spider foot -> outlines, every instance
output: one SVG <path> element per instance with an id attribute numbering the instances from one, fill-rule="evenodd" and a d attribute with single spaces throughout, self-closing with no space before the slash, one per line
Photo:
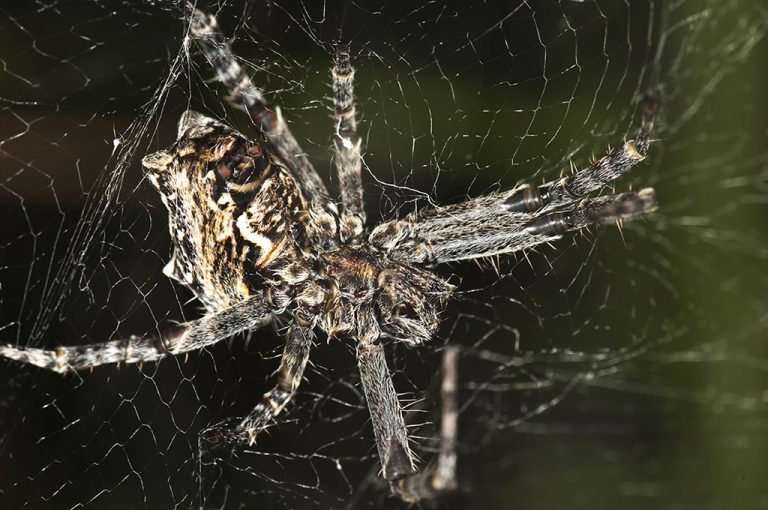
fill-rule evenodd
<path id="1" fill-rule="evenodd" d="M 216 424 L 202 431 L 200 435 L 200 444 L 201 448 L 208 450 L 237 445 L 248 446 L 253 446 L 256 442 L 257 437 L 267 428 L 251 426 L 245 427 L 236 420 L 228 420 Z"/>
<path id="2" fill-rule="evenodd" d="M 255 434 L 250 434 L 241 428 L 239 419 L 234 418 L 219 422 L 205 429 L 200 433 L 199 444 L 201 449 L 210 450 L 224 447 L 235 444 L 243 444 L 252 445 L 255 440 Z"/>

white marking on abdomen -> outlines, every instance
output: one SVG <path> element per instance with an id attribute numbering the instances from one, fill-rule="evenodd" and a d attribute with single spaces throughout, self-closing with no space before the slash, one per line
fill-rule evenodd
<path id="1" fill-rule="evenodd" d="M 259 258 L 255 263 L 256 267 L 261 267 L 270 257 L 273 247 L 272 241 L 266 237 L 258 233 L 253 231 L 249 222 L 247 213 L 243 213 L 238 218 L 236 222 L 237 227 L 244 238 L 255 245 L 260 249 Z"/>

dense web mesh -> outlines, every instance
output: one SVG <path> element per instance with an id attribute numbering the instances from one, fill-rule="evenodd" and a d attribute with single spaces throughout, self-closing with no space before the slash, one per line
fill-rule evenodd
<path id="1" fill-rule="evenodd" d="M 439 349 L 445 342 L 460 346 L 459 492 L 448 500 L 459 508 L 596 508 L 754 508 L 767 506 L 768 348 L 765 343 L 768 312 L 765 97 L 768 12 L 759 2 L 710 0 L 443 2 L 291 2 L 201 2 L 233 39 L 233 49 L 272 103 L 279 104 L 295 135 L 333 189 L 329 70 L 337 37 L 351 42 L 370 223 L 438 203 L 453 202 L 524 182 L 549 180 L 630 137 L 639 120 L 639 100 L 648 87 L 656 87 L 662 102 L 650 158 L 617 184 L 617 190 L 655 186 L 661 210 L 647 219 L 569 236 L 534 253 L 437 268 L 461 287 L 434 342 L 417 350 L 389 346 L 390 365 L 422 460 L 432 459 L 439 412 Z M 187 38 L 184 18 L 171 2 L 68 2 L 54 1 L 3 2 L 0 22 L 0 342 L 51 348 L 157 333 L 203 314 L 190 292 L 161 274 L 170 252 L 166 210 L 140 169 L 140 157 L 172 143 L 179 115 L 190 107 L 251 133 L 247 116 L 230 105 L 212 70 Z M 266 329 L 161 363 L 104 367 L 64 376 L 0 359 L 0 505 L 4 508 L 402 508 L 379 479 L 379 464 L 351 344 L 318 340 L 306 378 L 290 410 L 252 447 L 212 452 L 198 448 L 199 433 L 214 422 L 248 413 L 268 386 L 280 352 L 280 334 Z"/>

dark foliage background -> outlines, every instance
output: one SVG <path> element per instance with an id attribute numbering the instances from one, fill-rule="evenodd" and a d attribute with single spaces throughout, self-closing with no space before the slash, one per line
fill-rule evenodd
<path id="1" fill-rule="evenodd" d="M 391 366 L 404 399 L 422 399 L 408 416 L 418 435 L 433 436 L 440 348 L 446 341 L 461 346 L 461 491 L 438 504 L 454 508 L 768 508 L 766 484 L 768 395 L 766 175 L 766 10 L 748 1 L 508 2 L 486 0 L 460 3 L 208 2 L 259 86 L 279 105 L 320 172 L 332 181 L 328 67 L 339 30 L 352 44 L 364 141 L 369 218 L 376 222 L 435 202 L 457 201 L 525 181 L 547 180 L 632 135 L 642 92 L 657 76 L 662 102 L 657 139 L 650 157 L 616 188 L 655 186 L 662 210 L 649 219 L 567 238 L 525 256 L 438 268 L 462 287 L 434 344 L 414 352 L 393 345 Z M 165 210 L 137 164 L 144 154 L 171 143 L 180 112 L 193 107 L 248 131 L 247 117 L 230 107 L 203 58 L 185 43 L 182 18 L 164 2 L 37 2 L 0 4 L 0 341 L 54 347 L 156 332 L 202 313 L 187 291 L 160 274 L 169 252 Z M 267 330 L 157 365 L 110 367 L 64 377 L 0 361 L 0 505 L 4 508 L 358 508 L 401 507 L 377 480 L 378 463 L 354 364 L 353 346 L 319 340 L 310 373 L 294 408 L 254 449 L 200 454 L 196 437 L 208 424 L 249 411 L 266 387 L 280 348 L 279 335 Z M 427 461 L 435 444 L 424 438 L 418 452 Z"/>

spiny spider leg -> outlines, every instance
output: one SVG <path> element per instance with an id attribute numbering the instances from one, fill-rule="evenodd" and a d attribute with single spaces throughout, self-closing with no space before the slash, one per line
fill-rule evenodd
<path id="1" fill-rule="evenodd" d="M 609 222 L 653 212 L 657 207 L 654 190 L 649 187 L 637 192 L 583 199 L 563 210 L 550 212 L 545 211 L 538 215 L 505 211 L 506 193 L 496 193 L 466 202 L 428 211 L 416 217 L 383 224 L 371 233 L 370 241 L 388 252 L 389 257 L 405 262 L 430 263 L 440 263 L 477 258 L 529 249 L 539 244 L 556 239 L 567 231 L 583 228 L 591 224 Z"/>
<path id="2" fill-rule="evenodd" d="M 645 188 L 637 192 L 628 192 L 616 195 L 601 196 L 582 200 L 577 206 L 561 211 L 548 213 L 537 216 L 524 226 L 526 233 L 531 236 L 558 236 L 570 231 L 584 228 L 592 224 L 617 221 L 627 218 L 652 212 L 658 209 L 654 190 L 650 188 Z"/>
<path id="3" fill-rule="evenodd" d="M 620 219 L 652 212 L 657 208 L 654 191 L 649 188 L 637 192 L 595 199 L 581 199 L 584 195 L 599 190 L 631 169 L 635 164 L 644 159 L 650 145 L 657 104 L 655 96 L 649 93 L 644 99 L 642 120 L 635 139 L 625 142 L 621 149 L 615 149 L 583 171 L 536 188 L 521 186 L 507 192 L 497 192 L 465 202 L 411 214 L 405 218 L 381 224 L 370 233 L 369 242 L 383 250 L 397 260 L 414 263 L 439 263 L 485 257 L 526 249 L 554 239 L 566 231 L 582 228 L 590 224 Z"/>
<path id="4" fill-rule="evenodd" d="M 651 140 L 650 136 L 653 128 L 657 104 L 656 96 L 649 92 L 644 98 L 641 124 L 634 139 L 624 142 L 622 146 L 614 149 L 585 169 L 558 180 L 549 182 L 537 187 L 523 186 L 510 195 L 505 204 L 507 210 L 517 212 L 534 212 L 545 208 L 551 209 L 580 198 L 590 193 L 597 191 L 627 172 L 646 157 Z"/>
<path id="5" fill-rule="evenodd" d="M 356 114 L 354 100 L 354 69 L 351 65 L 349 49 L 346 44 L 336 43 L 335 64 L 332 70 L 332 82 L 334 109 L 336 124 L 334 140 L 336 155 L 335 160 L 338 176 L 342 209 L 341 214 L 341 238 L 343 242 L 350 242 L 359 238 L 362 233 L 365 219 L 361 170 L 362 163 L 360 154 L 361 140 L 357 132 Z"/>
<path id="6" fill-rule="evenodd" d="M 267 104 L 261 91 L 252 84 L 250 78 L 245 74 L 232 52 L 223 34 L 219 29 L 215 16 L 204 13 L 186 1 L 185 9 L 189 19 L 190 35 L 198 45 L 224 85 L 233 101 L 244 108 L 255 126 L 264 134 L 279 156 L 289 167 L 300 182 L 306 197 L 319 201 L 324 207 L 330 204 L 327 190 L 322 180 L 292 134 L 278 107 L 273 111 Z"/>
<path id="7" fill-rule="evenodd" d="M 277 374 L 277 381 L 275 386 L 263 396 L 261 402 L 255 406 L 252 412 L 238 423 L 232 419 L 226 420 L 207 429 L 203 434 L 203 438 L 210 444 L 214 446 L 222 442 L 234 442 L 253 445 L 259 433 L 266 428 L 270 421 L 276 417 L 292 399 L 301 382 L 306 364 L 309 358 L 312 341 L 314 337 L 312 331 L 314 324 L 294 319 L 288 327 L 286 339 Z"/>
<path id="8" fill-rule="evenodd" d="M 393 492 L 406 502 L 415 502 L 455 488 L 457 413 L 456 398 L 457 376 L 457 353 L 455 347 L 445 349 L 443 360 L 441 443 L 437 463 L 416 472 L 401 408 L 388 369 L 382 343 L 378 339 L 373 341 L 362 340 L 358 343 L 357 354 L 362 383 L 373 427 L 384 478 L 389 482 Z"/>
<path id="9" fill-rule="evenodd" d="M 417 501 L 421 499 L 432 498 L 440 493 L 455 490 L 457 486 L 456 477 L 456 467 L 457 461 L 456 448 L 458 415 L 457 400 L 458 368 L 458 349 L 454 346 L 449 346 L 444 350 L 442 361 L 440 447 L 436 463 L 408 477 L 401 479 L 397 482 L 398 492 L 405 500 Z"/>
<path id="10" fill-rule="evenodd" d="M 201 318 L 176 326 L 167 335 L 146 338 L 133 336 L 128 338 L 100 343 L 77 346 L 64 346 L 50 350 L 6 344 L 0 345 L 0 356 L 23 362 L 60 373 L 80 370 L 111 363 L 137 363 L 155 361 L 167 355 L 174 355 L 206 347 L 238 333 L 260 327 L 270 320 L 272 312 L 260 294 L 246 299 L 233 306 Z"/>

